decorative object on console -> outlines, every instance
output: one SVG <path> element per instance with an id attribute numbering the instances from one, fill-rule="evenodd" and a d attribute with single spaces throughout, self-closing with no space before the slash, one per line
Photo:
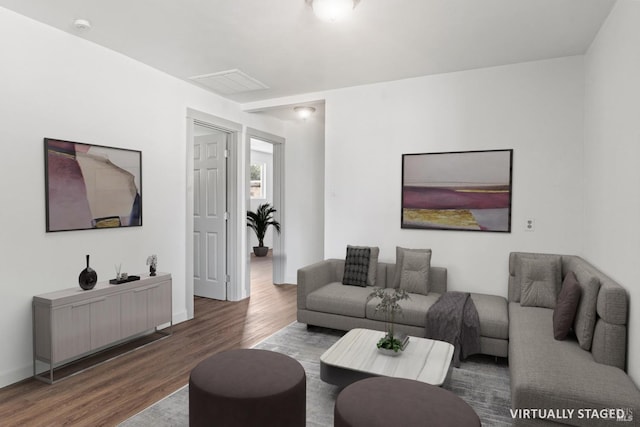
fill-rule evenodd
<path id="1" fill-rule="evenodd" d="M 513 149 L 497 150 L 435 153 L 407 154 L 402 155 L 402 228 L 510 232 L 511 226 L 511 199 L 512 187 L 511 182 Z"/>
<path id="2" fill-rule="evenodd" d="M 156 275 L 157 265 L 157 255 L 153 254 L 147 258 L 146 264 L 149 266 L 150 272 L 150 276 L 154 276 Z"/>
<path id="3" fill-rule="evenodd" d="M 259 205 L 255 212 L 251 211 L 247 211 L 247 226 L 255 232 L 259 245 L 253 248 L 255 255 L 259 257 L 266 256 L 269 248 L 263 245 L 266 232 L 270 226 L 273 226 L 278 233 L 280 233 L 280 223 L 274 219 L 273 214 L 278 211 L 268 203 L 264 203 Z"/>
<path id="4" fill-rule="evenodd" d="M 46 231 L 50 232 L 104 228 L 142 226 L 142 202 L 141 191 L 142 167 L 140 151 L 116 148 L 44 138 L 45 162 Z"/>
<path id="5" fill-rule="evenodd" d="M 136 281 L 141 279 L 140 276 L 134 275 L 129 275 L 126 273 L 122 273 L 119 278 L 114 279 L 110 279 L 109 282 L 111 284 L 115 284 L 115 285 L 132 282 L 132 281 Z"/>
<path id="6" fill-rule="evenodd" d="M 403 350 L 409 340 L 405 340 L 406 335 L 402 337 L 398 337 L 395 333 L 394 329 L 395 313 L 402 314 L 402 308 L 399 304 L 400 300 L 410 299 L 409 294 L 403 289 L 394 289 L 393 291 L 383 288 L 376 288 L 369 296 L 368 299 L 378 298 L 380 301 L 374 310 L 378 311 L 382 311 L 385 315 L 386 331 L 386 335 L 378 341 L 377 348 L 384 353 L 389 353 L 384 350 L 390 350 L 396 353 Z"/>
<path id="7" fill-rule="evenodd" d="M 86 268 L 82 270 L 79 276 L 79 283 L 80 287 L 84 290 L 90 290 L 94 288 L 97 282 L 97 275 L 96 271 L 89 267 L 90 256 L 88 253 L 86 256 Z"/>

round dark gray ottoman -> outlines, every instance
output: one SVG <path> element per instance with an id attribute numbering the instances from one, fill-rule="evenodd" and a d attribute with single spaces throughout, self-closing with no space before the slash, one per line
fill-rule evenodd
<path id="1" fill-rule="evenodd" d="M 336 401 L 334 413 L 334 427 L 381 427 L 396 426 L 411 427 L 416 426 L 423 427 L 427 426 L 448 427 L 480 427 L 481 423 L 478 416 L 468 404 L 454 394 L 439 387 L 413 380 L 384 377 L 373 377 L 353 383 L 340 392 Z"/>
<path id="2" fill-rule="evenodd" d="M 189 425 L 193 427 L 216 426 L 289 426 L 304 427 L 306 420 L 306 378 L 304 369 L 294 358 L 278 353 L 264 350 L 250 349 L 240 349 L 223 352 L 210 357 L 201 362 L 191 371 L 189 385 Z"/>

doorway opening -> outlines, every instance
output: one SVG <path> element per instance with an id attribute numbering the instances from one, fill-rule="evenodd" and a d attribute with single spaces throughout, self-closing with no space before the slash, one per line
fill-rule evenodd
<path id="1" fill-rule="evenodd" d="M 278 209 L 274 206 L 273 165 L 273 144 L 254 138 L 250 138 L 249 187 L 249 202 L 248 209 L 254 212 L 264 211 L 272 208 L 277 210 L 273 215 L 273 221 L 277 221 L 275 217 Z M 261 243 L 257 238 L 256 233 L 249 229 L 248 234 L 248 247 L 250 259 L 250 279 L 253 288 L 258 283 L 272 281 L 273 259 L 273 250 L 274 234 L 278 232 L 273 224 L 267 228 Z"/>
<path id="2" fill-rule="evenodd" d="M 273 219 L 280 224 L 280 234 L 271 225 L 264 236 L 264 247 L 270 247 L 265 257 L 255 255 L 253 248 L 258 245 L 258 240 L 254 231 L 248 228 L 247 237 L 247 271 L 248 283 L 247 295 L 251 294 L 250 284 L 257 281 L 278 284 L 284 284 L 284 272 L 286 256 L 284 246 L 284 236 L 286 232 L 284 194 L 284 138 L 279 137 L 252 129 L 248 129 L 246 141 L 247 153 L 247 193 L 248 197 L 247 208 L 255 212 L 259 206 L 267 203 L 277 211 L 273 213 Z"/>

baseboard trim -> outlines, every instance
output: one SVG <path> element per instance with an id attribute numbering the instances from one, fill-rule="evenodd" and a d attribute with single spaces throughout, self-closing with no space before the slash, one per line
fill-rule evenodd
<path id="1" fill-rule="evenodd" d="M 0 388 L 2 388 L 19 382 L 24 380 L 29 379 L 33 376 L 33 366 L 30 362 L 30 364 L 15 370 L 4 372 L 0 374 Z"/>
<path id="2" fill-rule="evenodd" d="M 182 311 L 177 313 L 173 313 L 173 317 L 172 315 L 174 325 L 189 320 L 188 315 L 186 309 Z"/>

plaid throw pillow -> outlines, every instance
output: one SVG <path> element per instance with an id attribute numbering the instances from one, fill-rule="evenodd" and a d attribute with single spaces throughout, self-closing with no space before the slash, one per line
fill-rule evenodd
<path id="1" fill-rule="evenodd" d="M 371 249 L 369 248 L 347 246 L 347 250 L 344 271 L 343 279 L 342 283 L 345 285 L 351 285 L 365 287 L 367 286 L 367 282 L 370 258 Z"/>

